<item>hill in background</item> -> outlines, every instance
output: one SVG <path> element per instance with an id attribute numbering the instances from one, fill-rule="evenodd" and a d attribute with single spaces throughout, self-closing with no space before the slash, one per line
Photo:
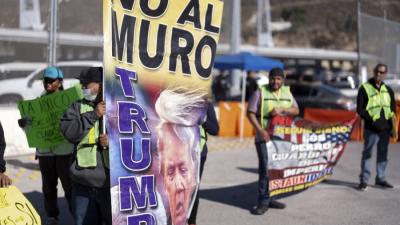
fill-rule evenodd
<path id="1" fill-rule="evenodd" d="M 321 48 L 341 50 L 356 50 L 357 22 L 357 0 L 271 0 L 271 5 L 272 21 L 288 21 L 292 23 L 292 28 L 286 31 L 273 33 L 273 38 L 276 46 L 283 47 L 306 47 Z M 102 35 L 102 1 L 98 0 L 61 0 L 59 6 L 59 26 L 61 31 L 66 32 L 93 34 Z M 362 11 L 375 16 L 383 17 L 385 9 L 388 20 L 400 22 L 400 0 L 362 0 Z M 257 43 L 255 18 L 257 10 L 257 0 L 242 0 L 242 42 L 252 44 Z M 19 0 L 1 0 L 0 15 L 0 27 L 13 28 L 17 28 L 19 24 Z M 47 23 L 49 0 L 40 0 L 41 15 L 42 21 L 47 27 Z M 225 0 L 226 4 L 233 0 Z"/>

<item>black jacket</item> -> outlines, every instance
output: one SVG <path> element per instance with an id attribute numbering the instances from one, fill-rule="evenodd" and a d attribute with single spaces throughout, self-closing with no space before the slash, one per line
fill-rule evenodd
<path id="1" fill-rule="evenodd" d="M 4 154 L 6 146 L 6 144 L 4 136 L 4 131 L 0 121 L 0 173 L 4 173 L 6 170 L 6 163 L 4 159 Z"/>
<path id="2" fill-rule="evenodd" d="M 207 138 L 207 134 L 216 135 L 218 134 L 219 130 L 219 125 L 217 120 L 215 111 L 213 106 L 212 103 L 208 103 L 207 108 L 207 116 L 206 120 L 202 125 L 202 126 L 206 132 L 206 140 Z M 201 155 L 201 157 L 205 157 L 206 156 L 208 151 L 207 144 L 206 144 L 202 150 Z"/>
<path id="3" fill-rule="evenodd" d="M 357 99 L 357 112 L 364 121 L 365 125 L 364 123 L 365 128 L 375 132 L 390 131 L 391 131 L 392 127 L 392 121 L 390 120 L 386 120 L 384 116 L 384 112 L 382 109 L 380 119 L 374 122 L 371 117 L 368 113 L 366 109 L 366 108 L 368 101 L 368 97 L 366 92 L 363 86 L 359 88 Z M 393 90 L 390 87 L 386 86 L 390 96 L 391 100 L 391 109 L 395 114 L 396 112 L 396 107 Z M 379 90 L 376 86 L 373 78 L 372 78 L 368 80 L 368 82 L 373 85 L 372 86 L 378 90 Z M 384 86 L 384 83 L 380 84 Z"/>

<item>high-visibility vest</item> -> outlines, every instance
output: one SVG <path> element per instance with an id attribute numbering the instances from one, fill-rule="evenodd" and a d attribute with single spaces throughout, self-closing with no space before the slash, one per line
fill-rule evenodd
<path id="1" fill-rule="evenodd" d="M 202 152 L 203 150 L 207 140 L 206 133 L 205 129 L 201 126 L 200 127 L 200 148 Z"/>
<path id="2" fill-rule="evenodd" d="M 78 166 L 84 168 L 95 168 L 97 165 L 97 157 L 98 144 L 97 146 L 99 135 L 99 121 L 96 121 L 93 127 L 89 131 L 87 135 L 81 140 L 77 146 L 77 154 L 76 152 L 77 164 Z M 99 150 L 102 151 L 104 166 L 109 169 L 109 154 L 108 150 Z M 83 103 L 81 104 L 80 113 L 82 114 L 94 110 L 94 108 L 87 104 Z"/>
<path id="3" fill-rule="evenodd" d="M 275 108 L 279 107 L 282 108 L 289 108 L 291 107 L 293 103 L 293 99 L 292 95 L 288 86 L 282 86 L 278 91 L 272 92 L 267 87 L 269 86 L 265 86 L 261 87 L 261 116 L 260 114 L 261 119 L 260 120 L 262 128 L 264 128 L 268 127 L 268 120 L 266 119 L 271 111 Z"/>
<path id="4" fill-rule="evenodd" d="M 394 113 L 391 109 L 391 98 L 386 86 L 382 84 L 379 91 L 375 88 L 369 83 L 364 83 L 363 86 L 364 90 L 365 90 L 368 97 L 368 102 L 366 108 L 366 110 L 373 120 L 374 121 L 378 120 L 381 116 L 381 112 L 383 108 L 385 120 L 386 119 L 387 120 L 391 119 L 394 115 Z"/>

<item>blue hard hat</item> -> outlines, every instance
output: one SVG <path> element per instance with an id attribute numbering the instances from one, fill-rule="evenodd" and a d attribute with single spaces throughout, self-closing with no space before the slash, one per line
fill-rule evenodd
<path id="1" fill-rule="evenodd" d="M 64 77 L 63 73 L 58 67 L 50 66 L 48 67 L 44 70 L 44 72 L 43 76 L 46 78 L 50 78 L 55 79 L 62 78 Z"/>

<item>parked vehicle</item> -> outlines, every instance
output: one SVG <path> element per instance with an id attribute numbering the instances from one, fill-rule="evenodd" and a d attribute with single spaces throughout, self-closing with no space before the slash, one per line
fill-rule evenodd
<path id="1" fill-rule="evenodd" d="M 305 82 L 303 83 L 295 83 L 289 84 L 291 91 L 299 106 L 301 116 L 304 115 L 304 109 L 307 108 L 337 109 L 352 110 L 356 110 L 356 105 L 357 89 L 350 89 L 354 91 L 344 94 L 343 89 L 339 89 L 319 82 Z"/>
<path id="2" fill-rule="evenodd" d="M 13 62 L 9 63 L 6 63 L 0 64 L 0 80 L 26 77 L 26 76 L 40 68 L 44 67 L 47 64 L 43 63 L 38 63 L 18 62 Z"/>
<path id="3" fill-rule="evenodd" d="M 42 79 L 43 72 L 46 67 L 46 64 L 43 64 L 40 68 L 31 73 L 25 77 L 21 78 L 15 78 L 3 80 L 0 81 L 0 104 L 15 104 L 17 101 L 33 99 L 37 97 L 44 91 Z M 102 62 L 96 61 L 67 61 L 57 63 L 57 66 L 63 71 L 64 75 L 64 81 L 63 79 L 64 88 L 68 88 L 79 82 L 75 78 L 79 75 L 81 71 L 90 67 L 97 66 L 102 66 Z"/>

